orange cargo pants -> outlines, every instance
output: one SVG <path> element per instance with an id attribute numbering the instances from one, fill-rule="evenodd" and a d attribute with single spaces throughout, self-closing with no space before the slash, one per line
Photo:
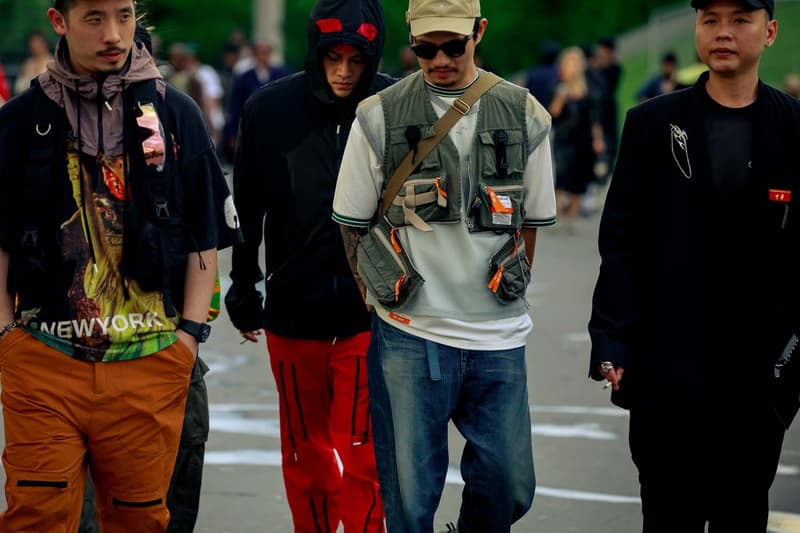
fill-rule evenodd
<path id="1" fill-rule="evenodd" d="M 5 439 L 5 447 L 2 457 L 7 479 L 5 488 L 8 508 L 0 517 L 0 533 L 74 533 L 78 528 L 88 467 L 96 490 L 98 519 L 102 533 L 165 532 L 169 519 L 166 496 L 178 448 L 188 387 L 195 356 L 181 341 L 153 355 L 130 361 L 94 363 L 77 360 L 48 347 L 23 330 L 15 329 L 0 340 L 0 373 Z"/>

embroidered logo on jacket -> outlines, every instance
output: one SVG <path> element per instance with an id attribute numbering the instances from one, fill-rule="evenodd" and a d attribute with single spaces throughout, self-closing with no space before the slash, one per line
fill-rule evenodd
<path id="1" fill-rule="evenodd" d="M 671 132 L 671 148 L 674 159 L 678 167 L 687 180 L 692 178 L 692 169 L 688 151 L 688 135 L 685 130 L 673 124 L 670 124 Z"/>

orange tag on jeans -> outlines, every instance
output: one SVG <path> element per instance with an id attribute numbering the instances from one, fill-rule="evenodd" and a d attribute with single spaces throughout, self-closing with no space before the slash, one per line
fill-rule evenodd
<path id="1" fill-rule="evenodd" d="M 408 325 L 411 323 L 411 319 L 405 317 L 393 312 L 389 312 L 389 317 L 403 324 Z"/>

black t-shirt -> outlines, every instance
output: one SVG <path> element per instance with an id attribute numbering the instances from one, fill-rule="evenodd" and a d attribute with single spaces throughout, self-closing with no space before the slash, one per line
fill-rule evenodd
<path id="1" fill-rule="evenodd" d="M 751 181 L 752 169 L 754 104 L 741 108 L 731 108 L 720 105 L 707 95 L 706 101 L 708 108 L 706 127 L 707 142 L 712 182 L 715 194 L 723 207 L 727 205 L 733 208 L 746 199 L 747 188 Z"/>

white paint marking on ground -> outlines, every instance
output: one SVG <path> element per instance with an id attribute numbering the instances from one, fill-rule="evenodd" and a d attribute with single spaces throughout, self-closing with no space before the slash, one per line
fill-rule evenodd
<path id="1" fill-rule="evenodd" d="M 210 370 L 210 375 L 227 373 L 235 369 L 246 366 L 250 362 L 250 357 L 245 354 L 225 354 L 218 352 L 207 352 L 203 351 L 201 355 L 206 362 Z"/>
<path id="2" fill-rule="evenodd" d="M 537 495 L 545 496 L 576 501 L 589 501 L 609 503 L 627 504 L 632 503 L 640 503 L 639 497 L 631 497 L 597 493 L 558 489 L 551 488 L 547 487 L 537 486 L 536 491 Z M 447 483 L 455 485 L 465 485 L 457 468 L 451 466 L 448 470 L 446 478 Z"/>
<path id="3" fill-rule="evenodd" d="M 250 419 L 239 416 L 229 414 L 221 415 L 215 415 L 212 411 L 210 421 L 210 430 L 216 432 L 257 436 L 280 437 L 280 424 L 278 419 Z"/>
<path id="4" fill-rule="evenodd" d="M 282 458 L 280 450 L 235 450 L 231 451 L 207 451 L 205 455 L 205 464 L 210 465 L 239 465 L 262 466 L 281 466 Z"/>
<path id="5" fill-rule="evenodd" d="M 618 417 L 629 417 L 629 412 L 623 409 L 614 407 L 599 407 L 577 406 L 563 406 L 541 405 L 530 405 L 532 414 L 562 414 L 585 415 L 597 416 Z"/>
<path id="6" fill-rule="evenodd" d="M 768 528 L 769 533 L 800 533 L 800 515 L 780 512 L 771 512 L 769 517 Z"/>
<path id="7" fill-rule="evenodd" d="M 585 424 L 562 426 L 564 425 L 540 424 L 534 424 L 532 427 L 532 434 L 542 436 L 558 438 L 572 438 L 594 440 L 617 440 L 620 438 L 617 434 L 602 430 L 598 424 Z"/>
<path id="8" fill-rule="evenodd" d="M 212 416 L 216 413 L 228 413 L 261 412 L 278 412 L 279 408 L 278 403 L 265 404 L 211 404 L 210 409 Z"/>
<path id="9" fill-rule="evenodd" d="M 583 344 L 592 342 L 590 336 L 588 332 L 580 332 L 576 333 L 571 333 L 564 336 L 564 340 L 568 343 L 572 343 L 576 344 L 579 343 Z"/>
<path id="10" fill-rule="evenodd" d="M 277 405 L 265 404 L 221 404 L 210 406 L 210 420 L 211 430 L 222 433 L 230 433 L 257 436 L 279 437 L 280 426 L 278 418 L 250 418 L 241 415 L 245 413 L 277 412 Z M 603 430 L 599 424 L 589 423 L 573 425 L 537 424 L 532 425 L 532 434 L 545 437 L 596 440 L 617 440 L 621 437 L 617 434 Z"/>
<path id="11" fill-rule="evenodd" d="M 777 475 L 788 476 L 800 476 L 800 466 L 779 464 L 777 471 Z"/>

